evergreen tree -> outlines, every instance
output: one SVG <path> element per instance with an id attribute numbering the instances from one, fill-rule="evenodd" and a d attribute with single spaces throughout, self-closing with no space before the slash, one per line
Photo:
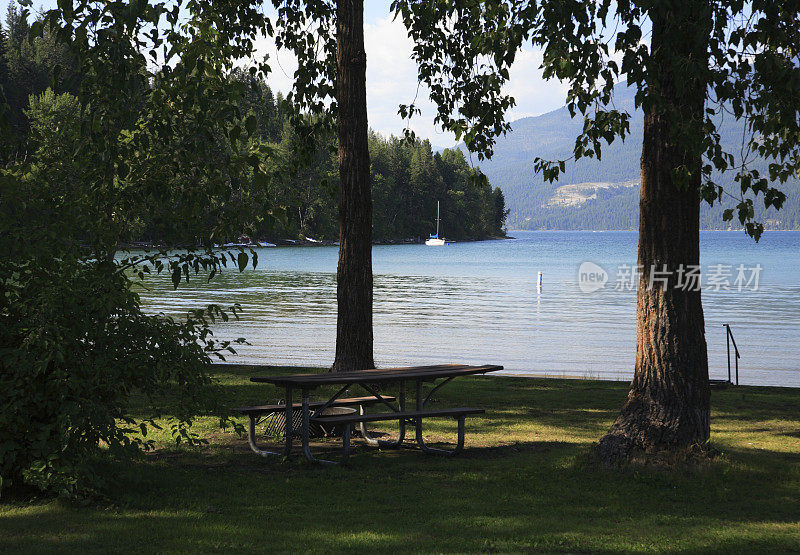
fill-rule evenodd
<path id="1" fill-rule="evenodd" d="M 505 221 L 509 213 L 505 206 L 505 199 L 502 191 L 499 187 L 495 187 L 493 194 L 494 203 L 493 220 L 493 231 L 499 235 L 503 233 L 503 228 L 505 224 Z"/>
<path id="2" fill-rule="evenodd" d="M 57 41 L 55 36 L 47 29 L 32 41 L 28 37 L 31 27 L 26 9 L 21 9 L 13 3 L 8 6 L 6 17 L 5 57 L 9 86 L 5 88 L 5 94 L 8 105 L 7 115 L 10 133 L 5 150 L 5 158 L 24 156 L 27 151 L 25 147 L 29 124 L 25 112 L 28 108 L 30 95 L 39 95 L 52 85 L 56 93 L 67 92 L 75 93 L 76 72 L 75 63 L 67 47 Z"/>
<path id="3" fill-rule="evenodd" d="M 8 83 L 8 67 L 6 43 L 7 43 L 7 34 L 1 22 L 0 25 L 0 85 L 5 89 Z"/>
<path id="4" fill-rule="evenodd" d="M 0 21 L 0 166 L 5 162 L 8 138 L 8 116 L 7 93 L 10 84 L 9 80 L 6 45 L 7 41 L 7 36 L 4 27 Z"/>
<path id="5" fill-rule="evenodd" d="M 6 29 L 7 51 L 12 52 L 19 53 L 26 38 L 30 28 L 24 11 L 20 9 L 16 3 L 12 2 L 7 6 L 6 21 Z"/>

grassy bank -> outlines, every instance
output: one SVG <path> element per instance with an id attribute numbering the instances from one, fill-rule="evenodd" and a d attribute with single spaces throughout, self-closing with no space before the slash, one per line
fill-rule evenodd
<path id="1" fill-rule="evenodd" d="M 198 429 L 211 441 L 209 447 L 176 449 L 162 442 L 162 449 L 133 464 L 108 469 L 114 481 L 108 502 L 84 508 L 50 500 L 0 500 L 0 552 L 75 551 L 258 551 L 262 550 L 501 551 L 536 550 L 559 551 L 607 550 L 780 551 L 800 549 L 800 390 L 744 387 L 712 392 L 712 441 L 720 455 L 699 467 L 675 471 L 635 468 L 606 471 L 587 463 L 586 453 L 612 421 L 626 393 L 627 384 L 595 381 L 483 377 L 458 379 L 437 394 L 441 406 L 485 406 L 487 415 L 467 421 L 467 446 L 462 456 L 451 459 L 426 456 L 413 449 L 376 452 L 358 442 L 348 467 L 320 467 L 307 464 L 298 456 L 287 462 L 260 459 L 247 450 L 246 440 L 216 429 L 213 418 L 201 418 Z M 221 376 L 232 405 L 278 400 L 280 392 L 247 381 L 248 373 L 230 367 Z M 432 439 L 447 440 L 455 428 L 450 422 L 430 423 Z"/>

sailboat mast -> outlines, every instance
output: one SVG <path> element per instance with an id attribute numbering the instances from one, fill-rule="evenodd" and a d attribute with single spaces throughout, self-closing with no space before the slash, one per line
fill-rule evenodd
<path id="1" fill-rule="evenodd" d="M 439 202 L 437 199 L 437 218 L 436 235 L 437 239 L 439 235 L 439 227 L 440 217 L 439 206 Z"/>

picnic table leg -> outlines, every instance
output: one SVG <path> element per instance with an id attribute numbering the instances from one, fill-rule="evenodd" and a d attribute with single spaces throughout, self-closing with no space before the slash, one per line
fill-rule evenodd
<path id="1" fill-rule="evenodd" d="M 404 440 L 406 431 L 404 419 L 400 418 L 398 435 L 395 440 L 385 440 L 374 438 L 368 431 L 365 422 L 360 422 L 359 426 L 361 434 L 366 443 L 373 447 L 399 447 Z M 405 382 L 400 381 L 399 402 L 400 412 L 405 412 Z M 363 405 L 359 405 L 359 414 L 364 415 L 365 413 Z"/>
<path id="2" fill-rule="evenodd" d="M 251 414 L 249 417 L 248 440 L 249 445 L 252 451 L 261 456 L 267 457 L 270 456 L 280 456 L 280 453 L 263 450 L 259 448 L 256 442 L 256 433 L 255 429 L 257 417 Z"/>
<path id="3" fill-rule="evenodd" d="M 399 388 L 399 406 L 401 412 L 405 412 L 406 408 L 406 393 L 405 382 L 401 381 Z M 399 432 L 397 442 L 396 442 L 398 446 L 401 445 L 404 440 L 405 435 L 406 431 L 406 421 L 403 419 L 399 419 Z"/>
<path id="4" fill-rule="evenodd" d="M 309 444 L 310 434 L 310 419 L 309 396 L 309 391 L 302 388 L 302 446 L 305 457 L 311 462 L 327 464 L 339 464 L 335 462 L 316 458 L 311 453 Z M 343 444 L 344 450 L 342 463 L 349 457 L 350 445 L 350 438 L 351 428 L 349 424 L 345 428 L 345 435 L 343 439 Z"/>
<path id="5" fill-rule="evenodd" d="M 256 432 L 257 416 L 249 414 L 248 438 L 248 442 L 252 451 L 261 456 L 267 457 L 272 456 L 280 456 L 282 453 L 264 450 L 259 447 L 256 442 Z M 285 429 L 286 437 L 286 443 L 283 454 L 285 457 L 290 455 L 292 444 L 292 423 L 291 418 L 292 412 L 291 407 L 292 403 L 291 392 L 291 387 L 287 387 L 286 392 L 287 400 L 286 423 Z"/>
<path id="6" fill-rule="evenodd" d="M 285 401 L 286 405 L 285 414 L 285 439 L 284 456 L 289 457 L 291 453 L 293 437 L 293 409 L 292 386 L 286 386 L 286 390 Z"/>
<path id="7" fill-rule="evenodd" d="M 458 419 L 458 437 L 456 447 L 452 450 L 447 450 L 429 447 L 425 442 L 423 438 L 422 425 L 422 418 L 415 418 L 416 436 L 416 440 L 421 450 L 426 453 L 452 456 L 462 450 L 464 442 L 464 425 L 465 417 L 461 415 Z M 422 389 L 423 381 L 420 379 L 416 379 L 416 402 L 417 410 L 422 411 L 424 407 L 424 399 L 422 395 Z"/>

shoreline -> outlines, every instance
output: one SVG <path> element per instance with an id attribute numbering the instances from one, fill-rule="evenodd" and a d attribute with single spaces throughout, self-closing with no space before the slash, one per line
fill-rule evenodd
<path id="1" fill-rule="evenodd" d="M 554 232 L 565 233 L 572 232 L 579 233 L 594 232 L 598 233 L 605 232 L 638 232 L 638 228 L 616 229 L 540 229 L 509 229 L 508 233 L 519 232 Z M 744 228 L 738 229 L 700 229 L 700 232 L 745 232 Z M 772 232 L 800 232 L 800 229 L 765 229 L 763 233 Z"/>
<path id="2" fill-rule="evenodd" d="M 470 239 L 450 240 L 445 239 L 447 244 L 484 242 L 491 241 L 517 240 L 511 233 L 638 233 L 638 229 L 509 229 L 505 236 L 490 236 Z M 339 240 L 318 240 L 309 238 L 299 239 L 285 239 L 262 239 L 257 242 L 269 245 L 253 245 L 243 244 L 226 247 L 213 247 L 219 249 L 296 247 L 324 247 L 339 246 Z M 197 249 L 205 248 L 197 245 L 169 245 L 140 241 L 120 244 L 119 250 L 131 250 L 142 249 L 146 250 Z M 421 245 L 425 244 L 425 238 L 407 238 L 405 239 L 391 239 L 371 242 L 373 246 Z M 745 229 L 701 229 L 700 233 L 742 233 Z M 780 233 L 800 233 L 800 229 L 765 229 L 763 234 Z"/>
<path id="3" fill-rule="evenodd" d="M 318 240 L 305 238 L 303 239 L 263 239 L 256 242 L 261 243 L 267 243 L 269 246 L 259 245 L 239 244 L 227 247 L 221 246 L 212 248 L 220 250 L 231 249 L 294 247 L 324 247 L 339 246 L 339 240 Z M 185 245 L 170 246 L 158 243 L 140 242 L 121 243 L 120 250 L 143 249 L 157 250 L 162 249 L 184 249 L 188 248 L 203 249 L 204 247 L 196 245 L 189 246 Z M 424 245 L 426 239 L 408 238 L 406 239 L 392 239 L 372 242 L 372 246 L 415 245 Z M 509 240 L 516 238 L 507 235 L 505 236 L 489 236 L 481 238 L 454 240 L 446 240 L 447 244 L 458 243 L 470 243 L 475 242 Z"/>
<path id="4" fill-rule="evenodd" d="M 587 376 L 526 371 L 502 370 L 497 372 L 489 373 L 481 376 L 495 379 L 514 378 L 549 380 L 563 380 L 573 382 L 598 382 L 618 384 L 627 384 L 631 383 L 631 378 L 607 378 L 596 376 Z M 212 363 L 212 367 L 226 368 L 232 370 L 245 370 L 249 368 L 258 368 L 257 372 L 276 372 L 306 373 L 317 371 L 321 373 L 330 371 L 329 367 L 295 366 L 222 362 Z M 740 385 L 730 385 L 731 388 L 777 388 L 783 390 L 798 390 L 800 387 L 788 385 L 756 384 L 742 384 Z M 711 378 L 712 382 L 716 378 Z"/>

